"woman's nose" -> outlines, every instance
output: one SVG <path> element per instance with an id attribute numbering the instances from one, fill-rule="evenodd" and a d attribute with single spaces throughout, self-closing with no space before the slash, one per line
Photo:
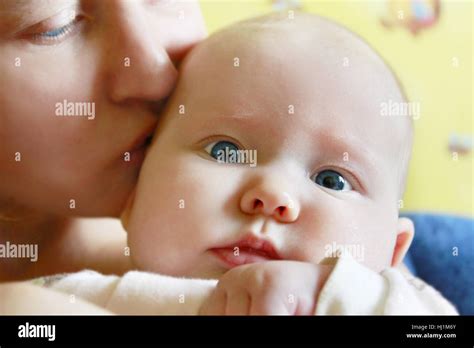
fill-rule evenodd
<path id="1" fill-rule="evenodd" d="M 240 202 L 240 207 L 243 212 L 247 214 L 260 214 L 271 217 L 280 222 L 289 223 L 296 221 L 299 215 L 300 207 L 298 203 L 289 193 L 282 190 L 276 182 L 263 182 L 248 189 L 243 195 Z"/>
<path id="2" fill-rule="evenodd" d="M 144 9 L 139 2 L 127 1 L 120 2 L 116 1 L 114 10 L 109 11 L 110 26 L 106 38 L 111 41 L 107 44 L 108 50 L 105 59 L 106 68 L 108 77 L 110 98 L 115 102 L 123 102 L 129 100 L 143 99 L 151 101 L 155 101 L 166 98 L 171 92 L 177 80 L 177 71 L 169 55 L 166 47 L 160 44 L 159 33 L 155 33 L 152 26 L 147 17 Z"/>

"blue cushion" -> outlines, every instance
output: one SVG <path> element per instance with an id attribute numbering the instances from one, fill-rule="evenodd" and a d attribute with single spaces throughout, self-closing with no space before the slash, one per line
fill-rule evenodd
<path id="1" fill-rule="evenodd" d="M 434 287 L 456 306 L 461 315 L 474 315 L 474 220 L 470 218 L 457 216 L 425 213 L 405 213 L 400 216 L 406 216 L 414 222 L 415 228 L 415 237 L 404 261 L 408 267 L 415 275 Z"/>

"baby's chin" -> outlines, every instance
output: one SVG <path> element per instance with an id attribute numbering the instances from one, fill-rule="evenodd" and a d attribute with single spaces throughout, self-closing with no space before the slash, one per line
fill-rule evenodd
<path id="1" fill-rule="evenodd" d="M 222 277 L 225 274 L 226 270 L 224 269 L 210 269 L 208 270 L 201 271 L 195 272 L 191 272 L 190 274 L 185 276 L 185 277 L 201 279 L 218 279 Z"/>
<path id="2" fill-rule="evenodd" d="M 185 270 L 177 273 L 179 273 L 178 276 L 191 278 L 208 279 L 218 279 L 228 271 L 227 269 L 214 262 L 206 257 L 205 256 L 203 262 L 197 265 L 192 265 Z"/>
<path id="3" fill-rule="evenodd" d="M 175 260 L 168 261 L 165 259 L 158 262 L 152 262 L 156 258 L 144 257 L 144 253 L 148 253 L 149 251 L 141 252 L 132 248 L 130 254 L 131 263 L 133 268 L 139 270 L 173 277 L 177 277 L 201 279 L 219 279 L 228 270 L 214 263 L 209 263 L 206 258 L 202 258 L 195 263 L 191 264 L 183 263 L 179 264 L 179 261 Z"/>

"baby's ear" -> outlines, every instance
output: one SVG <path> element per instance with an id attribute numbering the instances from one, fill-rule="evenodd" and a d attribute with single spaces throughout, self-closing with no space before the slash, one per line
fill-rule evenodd
<path id="1" fill-rule="evenodd" d="M 396 241 L 393 253 L 392 262 L 392 267 L 398 266 L 403 260 L 410 246 L 414 236 L 414 226 L 412 221 L 408 218 L 402 217 L 398 219 L 397 234 Z"/>
<path id="2" fill-rule="evenodd" d="M 122 225 L 125 230 L 127 230 L 130 215 L 133 205 L 134 200 L 136 193 L 136 189 L 133 189 L 132 193 L 129 196 L 126 203 L 125 207 L 122 212 L 120 216 L 120 218 Z"/>

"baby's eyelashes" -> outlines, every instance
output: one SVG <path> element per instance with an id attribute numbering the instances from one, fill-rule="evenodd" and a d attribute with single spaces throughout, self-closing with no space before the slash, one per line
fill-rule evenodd
<path id="1" fill-rule="evenodd" d="M 211 143 L 205 147 L 206 152 L 210 154 L 209 155 L 215 159 L 220 162 L 221 159 L 225 159 L 226 158 L 225 154 L 228 153 L 234 152 L 239 150 L 239 146 L 230 141 L 216 141 Z"/>
<path id="2" fill-rule="evenodd" d="M 213 141 L 206 145 L 204 149 L 207 153 L 219 163 L 235 164 L 242 163 L 241 158 L 241 153 L 249 150 L 241 150 L 241 146 L 235 142 L 229 139 Z M 311 181 L 324 188 L 336 191 L 352 191 L 353 187 L 348 179 L 344 175 L 333 169 L 326 169 L 310 176 Z"/>
<path id="3" fill-rule="evenodd" d="M 333 170 L 324 170 L 312 176 L 311 179 L 317 184 L 321 186 L 332 190 L 339 191 L 348 191 L 352 190 L 352 186 L 349 181 L 345 179 L 343 175 Z"/>

